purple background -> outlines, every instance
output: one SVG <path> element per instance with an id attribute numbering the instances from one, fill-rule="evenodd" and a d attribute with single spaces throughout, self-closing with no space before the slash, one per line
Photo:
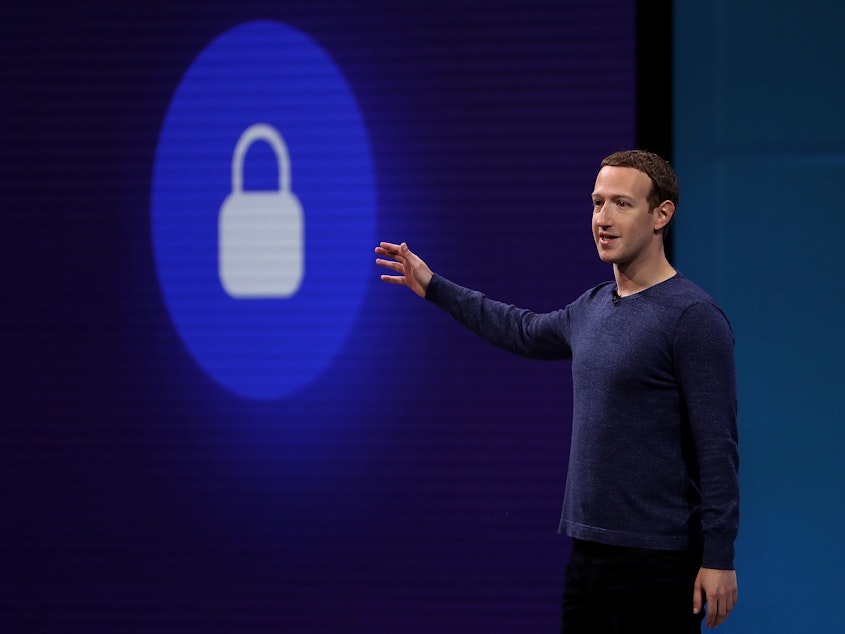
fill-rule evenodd
<path id="1" fill-rule="evenodd" d="M 171 323 L 157 285 L 150 235 L 150 184 L 157 137 L 170 97 L 193 59 L 214 37 L 242 22 L 261 18 L 283 21 L 309 34 L 333 57 L 355 93 L 370 136 L 378 190 L 378 239 L 408 242 L 437 272 L 503 300 L 538 310 L 560 307 L 611 273 L 597 259 L 589 231 L 589 197 L 600 158 L 635 142 L 635 14 L 633 0 L 545 2 L 210 2 L 200 5 L 173 3 L 32 3 L 2 20 L 4 230 L 3 235 L 4 341 L 0 611 L 4 631 L 555 632 L 568 541 L 555 534 L 566 474 L 571 403 L 569 365 L 519 359 L 489 347 L 407 291 L 380 284 L 375 265 L 362 315 L 332 368 L 292 398 L 267 403 L 245 400 L 217 386 L 192 360 Z"/>

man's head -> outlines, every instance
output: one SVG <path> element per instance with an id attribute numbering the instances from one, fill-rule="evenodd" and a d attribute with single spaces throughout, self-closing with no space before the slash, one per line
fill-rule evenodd
<path id="1" fill-rule="evenodd" d="M 638 270 L 665 259 L 663 242 L 666 230 L 674 215 L 678 192 L 677 180 L 673 171 L 666 161 L 654 154 L 638 150 L 614 153 L 605 159 L 597 176 L 592 198 L 593 203 L 592 230 L 600 258 L 622 269 Z"/>
<path id="2" fill-rule="evenodd" d="M 679 188 L 675 172 L 668 162 L 658 155 L 644 150 L 625 150 L 610 155 L 602 161 L 601 166 L 624 167 L 632 168 L 644 173 L 651 179 L 652 186 L 648 197 L 650 208 L 655 208 L 667 199 L 677 206 L 679 197 Z"/>

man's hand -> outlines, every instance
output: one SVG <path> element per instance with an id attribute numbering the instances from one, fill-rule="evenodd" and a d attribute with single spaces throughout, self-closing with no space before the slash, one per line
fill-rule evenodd
<path id="1" fill-rule="evenodd" d="M 393 284 L 405 285 L 418 295 L 424 298 L 433 273 L 423 260 L 410 251 L 406 243 L 396 244 L 385 242 L 381 242 L 379 246 L 374 249 L 377 255 L 392 259 L 375 259 L 378 265 L 391 270 L 400 275 L 382 274 L 381 280 Z"/>
<path id="2" fill-rule="evenodd" d="M 706 599 L 707 607 L 706 627 L 711 628 L 717 627 L 725 621 L 737 602 L 737 578 L 734 570 L 721 570 L 701 568 L 695 581 L 693 600 L 693 611 L 696 615 L 702 610 Z"/>

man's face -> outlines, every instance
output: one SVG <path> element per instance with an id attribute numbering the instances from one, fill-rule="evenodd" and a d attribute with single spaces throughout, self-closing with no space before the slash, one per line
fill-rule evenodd
<path id="1" fill-rule="evenodd" d="M 651 180 L 646 174 L 634 168 L 605 166 L 598 173 L 592 198 L 593 206 L 592 229 L 599 256 L 602 261 L 623 267 L 655 255 L 660 246 L 660 238 L 655 235 L 656 226 L 660 221 L 659 214 L 652 213 L 649 207 L 648 196 L 651 189 Z"/>

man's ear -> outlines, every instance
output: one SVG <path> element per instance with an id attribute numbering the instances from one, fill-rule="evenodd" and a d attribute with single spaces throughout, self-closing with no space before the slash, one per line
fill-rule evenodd
<path id="1" fill-rule="evenodd" d="M 655 233 L 660 231 L 668 225 L 674 216 L 675 210 L 675 204 L 669 200 L 665 200 L 658 205 L 655 209 L 654 228 Z"/>

